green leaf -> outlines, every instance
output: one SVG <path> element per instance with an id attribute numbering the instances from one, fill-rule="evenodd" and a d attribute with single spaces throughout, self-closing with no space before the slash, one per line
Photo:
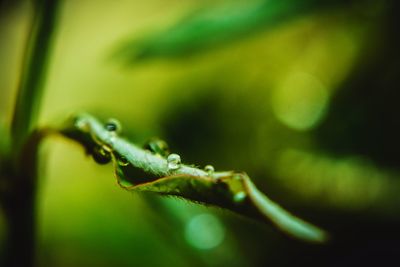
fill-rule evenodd
<path id="1" fill-rule="evenodd" d="M 109 131 L 107 127 L 88 114 L 79 115 L 73 120 L 73 124 L 63 130 L 63 134 L 81 143 L 89 154 L 97 153 L 99 147 L 109 154 L 113 161 L 118 182 L 121 187 L 130 191 L 149 192 L 180 197 L 198 203 L 216 206 L 230 210 L 246 216 L 262 220 L 271 223 L 290 236 L 306 241 L 319 243 L 327 240 L 328 236 L 323 230 L 294 216 L 271 200 L 260 191 L 256 187 L 246 174 L 231 171 L 219 172 L 207 171 L 179 163 L 179 168 L 171 168 L 167 159 L 150 151 L 141 148 L 121 137 L 113 131 Z M 140 179 L 133 174 L 134 169 L 139 169 L 153 176 Z M 128 181 L 131 185 L 125 185 Z"/>
<path id="2" fill-rule="evenodd" d="M 327 233 L 315 226 L 289 213 L 258 190 L 247 175 L 243 173 L 236 173 L 232 172 L 231 174 L 217 179 L 208 177 L 200 177 L 185 175 L 178 175 L 163 177 L 150 182 L 129 186 L 121 186 L 130 191 L 150 192 L 157 193 L 164 195 L 170 195 L 179 197 L 199 203 L 216 206 L 227 209 L 246 216 L 272 223 L 285 233 L 296 238 L 311 242 L 325 242 L 328 238 Z M 117 171 L 120 178 L 126 179 L 122 170 Z"/>
<path id="3" fill-rule="evenodd" d="M 121 60 L 127 64 L 131 64 L 138 61 L 156 58 L 175 58 L 184 57 L 224 45 L 226 45 L 250 35 L 288 21 L 306 13 L 316 9 L 334 6 L 342 3 L 344 1 L 325 1 L 307 0 L 303 1 L 281 0 L 265 0 L 265 1 L 240 4 L 232 4 L 228 6 L 221 6 L 217 8 L 202 9 L 187 16 L 171 27 L 163 31 L 157 32 L 146 37 L 129 39 L 119 46 L 113 54 L 114 58 Z"/>

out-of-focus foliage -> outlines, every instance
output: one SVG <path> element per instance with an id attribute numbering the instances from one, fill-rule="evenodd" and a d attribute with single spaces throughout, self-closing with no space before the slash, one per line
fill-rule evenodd
<path id="1" fill-rule="evenodd" d="M 398 251 L 399 161 L 398 89 L 399 65 L 398 4 L 394 1 L 329 1 L 333 5 L 310 9 L 306 4 L 295 10 L 302 1 L 267 1 L 265 5 L 283 4 L 271 12 L 289 7 L 296 16 L 273 18 L 261 23 L 262 1 L 159 1 L 73 1 L 64 1 L 40 117 L 41 126 L 65 119 L 72 112 L 88 110 L 104 116 L 121 118 L 128 137 L 139 143 L 152 136 L 160 136 L 169 143 L 172 150 L 185 157 L 184 161 L 203 165 L 212 164 L 218 169 L 246 170 L 264 192 L 296 213 L 330 230 L 334 238 L 328 246 L 316 247 L 288 241 L 269 228 L 216 209 L 197 206 L 173 199 L 159 199 L 142 193 L 138 196 L 121 191 L 110 176 L 111 167 L 95 165 L 77 146 L 58 138 L 50 139 L 43 149 L 46 163 L 43 168 L 39 198 L 39 266 L 283 266 L 304 265 L 353 266 L 358 264 L 379 266 L 390 260 L 397 260 Z M 0 14 L 0 120 L 9 125 L 31 9 L 29 5 L 23 4 Z M 131 63 L 128 68 L 109 54 L 126 45 L 126 40 L 133 40 L 132 53 L 120 60 Z M 233 17 L 247 22 L 245 29 L 231 23 Z M 149 60 L 131 60 L 139 50 Z M 219 31 L 209 31 L 201 26 L 210 22 Z M 192 30 L 196 23 L 200 23 L 200 30 Z M 252 22 L 252 14 L 260 17 Z"/>
<path id="2" fill-rule="evenodd" d="M 335 8 L 340 7 L 343 3 L 350 4 L 349 1 L 323 1 L 308 0 L 299 2 L 289 0 L 273 1 L 228 2 L 215 7 L 201 9 L 187 16 L 176 24 L 162 32 L 151 35 L 142 39 L 130 41 L 115 52 L 117 57 L 128 63 L 135 63 L 135 60 L 143 60 L 162 57 L 172 58 L 177 57 L 186 57 L 201 51 L 207 51 L 217 47 L 227 45 L 234 41 L 245 38 L 249 35 L 258 33 L 271 27 L 279 25 L 279 23 L 286 23 L 297 18 L 301 15 L 314 12 L 322 12 L 329 8 Z"/>

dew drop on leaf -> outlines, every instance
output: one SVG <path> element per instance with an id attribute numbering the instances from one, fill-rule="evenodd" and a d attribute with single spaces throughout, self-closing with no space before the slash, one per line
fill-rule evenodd
<path id="1" fill-rule="evenodd" d="M 211 165 L 207 165 L 204 167 L 204 171 L 206 171 L 209 176 L 212 176 L 214 174 L 215 170 L 215 168 Z"/>
<path id="2" fill-rule="evenodd" d="M 162 157 L 166 157 L 170 154 L 168 144 L 164 141 L 160 139 L 156 138 L 152 138 L 144 145 L 144 149 L 146 149 L 152 152 L 153 154 L 158 155 Z"/>
<path id="3" fill-rule="evenodd" d="M 127 166 L 129 165 L 129 161 L 125 158 L 127 157 L 121 156 L 117 158 L 118 165 L 122 166 L 125 167 L 123 166 Z"/>
<path id="4" fill-rule="evenodd" d="M 110 153 L 103 148 L 104 147 L 97 146 L 95 147 L 94 148 L 92 154 L 93 159 L 98 163 L 101 164 L 106 164 L 110 162 L 111 161 L 111 157 Z"/>
<path id="5" fill-rule="evenodd" d="M 122 127 L 119 121 L 115 119 L 109 119 L 105 125 L 106 126 L 104 126 L 106 130 L 113 133 L 117 133 L 121 132 Z"/>
<path id="6" fill-rule="evenodd" d="M 180 155 L 172 153 L 174 154 L 170 154 L 167 159 L 168 165 L 168 169 L 171 170 L 176 170 L 180 168 L 181 166 L 181 160 Z"/>

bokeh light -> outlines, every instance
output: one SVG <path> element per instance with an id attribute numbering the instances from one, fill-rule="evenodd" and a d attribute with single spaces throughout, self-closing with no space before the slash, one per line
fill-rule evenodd
<path id="1" fill-rule="evenodd" d="M 211 249 L 216 247 L 222 243 L 224 239 L 225 233 L 224 227 L 221 223 L 218 218 L 211 214 L 201 214 L 192 218 L 187 224 L 185 230 L 185 237 L 188 243 L 193 246 L 199 249 Z"/>
<path id="2" fill-rule="evenodd" d="M 298 72 L 294 72 L 289 74 L 275 90 L 274 90 L 272 98 L 272 106 L 275 114 L 280 121 L 290 128 L 297 130 L 308 130 L 316 126 L 323 117 L 327 108 L 329 98 L 328 91 L 322 83 L 316 77 L 306 73 Z"/>

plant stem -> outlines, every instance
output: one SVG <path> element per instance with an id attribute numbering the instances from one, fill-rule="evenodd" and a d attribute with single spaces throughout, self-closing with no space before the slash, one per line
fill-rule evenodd
<path id="1" fill-rule="evenodd" d="M 8 229 L 4 248 L 5 252 L 4 261 L 4 266 L 23 266 L 30 267 L 35 265 L 35 236 L 36 220 L 35 216 L 36 206 L 36 199 L 38 151 L 41 135 L 34 131 L 38 115 L 46 77 L 53 37 L 56 29 L 56 20 L 60 0 L 35 0 L 33 8 L 33 21 L 27 44 L 21 77 L 11 125 L 12 141 L 12 148 L 8 157 L 8 176 L 9 187 L 2 198 Z"/>
<path id="2" fill-rule="evenodd" d="M 47 130 L 42 130 L 33 132 L 28 140 L 23 147 L 19 156 L 16 161 L 7 164 L 11 170 L 8 170 L 9 176 L 9 187 L 7 191 L 3 192 L 2 202 L 6 217 L 7 225 L 7 232 L 5 246 L 4 266 L 25 266 L 29 267 L 34 266 L 35 260 L 36 221 L 35 217 L 36 209 L 36 198 L 38 162 L 39 147 L 44 137 L 47 136 Z"/>
<path id="3" fill-rule="evenodd" d="M 56 20 L 59 3 L 59 0 L 36 0 L 34 7 L 34 16 L 32 26 L 25 53 L 25 59 L 22 75 L 20 81 L 12 122 L 12 128 L 13 144 L 20 148 L 36 123 L 38 115 L 45 82 L 48 65 L 50 57 L 53 37 L 56 26 Z"/>

